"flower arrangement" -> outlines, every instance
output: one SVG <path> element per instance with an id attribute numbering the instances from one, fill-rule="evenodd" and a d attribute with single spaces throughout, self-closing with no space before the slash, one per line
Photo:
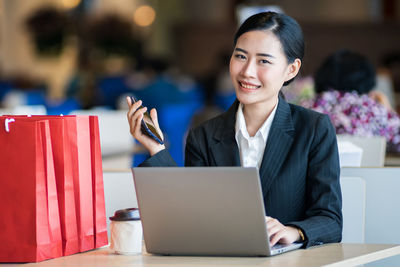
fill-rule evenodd
<path id="1" fill-rule="evenodd" d="M 355 92 L 342 92 L 331 90 L 320 94 L 313 99 L 301 102 L 303 106 L 328 115 L 336 129 L 336 134 L 347 134 L 366 137 L 377 136 L 382 136 L 386 138 L 388 151 L 400 151 L 400 119 L 398 114 L 389 110 L 385 107 L 371 98 L 366 94 L 360 95 Z"/>

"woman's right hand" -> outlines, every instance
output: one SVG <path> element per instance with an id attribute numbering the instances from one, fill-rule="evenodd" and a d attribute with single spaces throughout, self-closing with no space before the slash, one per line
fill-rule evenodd
<path id="1" fill-rule="evenodd" d="M 127 102 L 129 106 L 129 110 L 127 114 L 127 118 L 130 126 L 130 132 L 134 138 L 138 140 L 149 152 L 151 156 L 155 155 L 155 154 L 164 149 L 165 149 L 165 145 L 162 145 L 153 139 L 142 133 L 141 128 L 141 122 L 143 118 L 143 114 L 147 111 L 147 107 L 139 108 L 143 102 L 140 100 L 135 103 L 132 103 L 130 97 L 127 97 Z M 150 116 L 152 119 L 157 130 L 160 134 L 162 139 L 164 139 L 163 135 L 158 123 L 157 113 L 154 107 L 150 112 Z"/>

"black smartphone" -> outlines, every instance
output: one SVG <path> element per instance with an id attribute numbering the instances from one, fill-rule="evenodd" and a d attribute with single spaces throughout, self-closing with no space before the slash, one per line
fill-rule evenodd
<path id="1" fill-rule="evenodd" d="M 156 141 L 161 144 L 165 144 L 164 143 L 153 122 L 148 112 L 147 111 L 143 114 L 143 118 L 141 122 L 141 129 L 142 133 L 148 136 Z M 131 102 L 132 104 L 138 101 L 132 96 L 131 97 Z M 142 104 L 139 108 L 143 108 Z"/>

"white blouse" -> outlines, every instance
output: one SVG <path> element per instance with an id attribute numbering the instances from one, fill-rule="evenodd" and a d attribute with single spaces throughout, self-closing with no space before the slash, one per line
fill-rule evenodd
<path id="1" fill-rule="evenodd" d="M 252 138 L 247 131 L 245 119 L 243 113 L 243 106 L 240 102 L 236 116 L 235 131 L 235 137 L 239 150 L 241 166 L 246 167 L 256 167 L 260 168 L 267 140 L 272 122 L 276 113 L 277 105 L 276 105 L 269 116 L 260 128 Z"/>

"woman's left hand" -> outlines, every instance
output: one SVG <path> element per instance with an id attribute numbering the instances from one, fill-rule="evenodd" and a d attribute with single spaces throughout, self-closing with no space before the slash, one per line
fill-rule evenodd
<path id="1" fill-rule="evenodd" d="M 286 226 L 280 223 L 277 219 L 270 217 L 266 216 L 266 220 L 268 233 L 270 241 L 271 246 L 272 246 L 279 242 L 279 243 L 286 244 L 290 244 L 300 239 L 300 236 L 297 228 L 290 226 Z"/>

